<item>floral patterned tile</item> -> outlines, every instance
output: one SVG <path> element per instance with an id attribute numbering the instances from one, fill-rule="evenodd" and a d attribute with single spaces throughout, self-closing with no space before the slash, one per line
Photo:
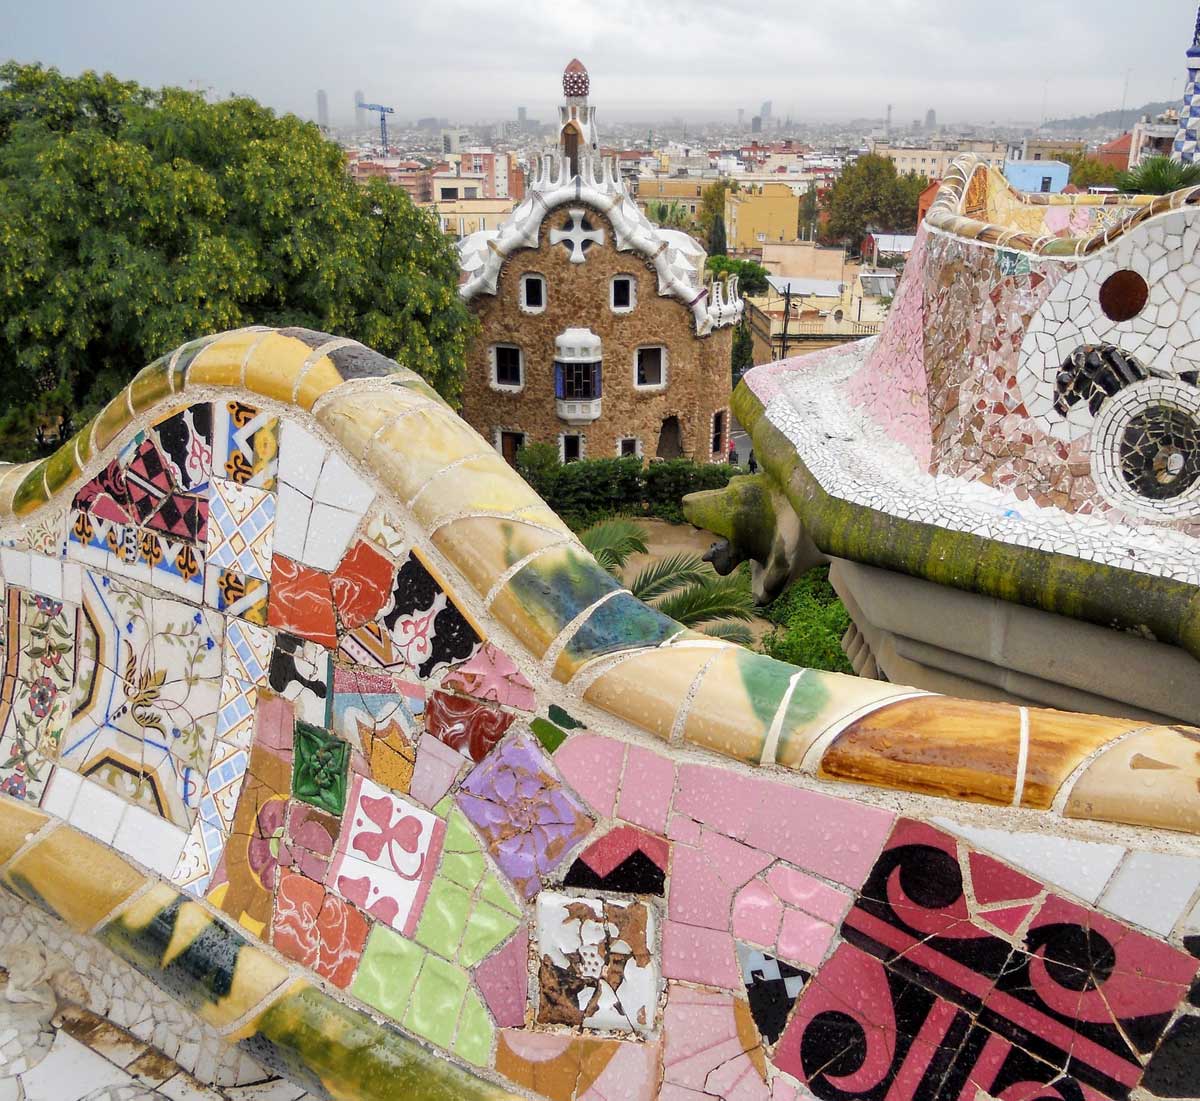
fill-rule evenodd
<path id="1" fill-rule="evenodd" d="M 342 896 L 409 937 L 415 929 L 441 853 L 445 823 L 430 812 L 391 793 L 361 776 L 355 776 L 336 854 L 327 880 Z"/>
<path id="2" fill-rule="evenodd" d="M 212 476 L 213 444 L 213 405 L 205 402 L 176 410 L 156 422 L 151 428 L 151 434 L 156 439 L 175 485 L 186 491 L 203 491 Z"/>
<path id="3" fill-rule="evenodd" d="M 303 722 L 297 722 L 294 737 L 292 791 L 296 798 L 330 814 L 340 816 L 345 807 L 350 748 L 348 743 L 322 729 Z"/>
<path id="4" fill-rule="evenodd" d="M 489 642 L 484 644 L 471 658 L 455 667 L 443 680 L 443 687 L 469 696 L 526 711 L 533 711 L 536 705 L 534 688 L 509 657 Z"/>
<path id="5" fill-rule="evenodd" d="M 348 668 L 339 664 L 334 670 L 334 691 L 332 709 L 332 729 L 362 754 L 369 764 L 372 778 L 395 791 L 408 792 L 411 783 L 416 755 L 417 717 L 425 707 L 425 690 L 419 684 L 380 670 Z"/>
<path id="6" fill-rule="evenodd" d="M 456 796 L 460 807 L 482 834 L 496 862 L 526 898 L 532 898 L 541 887 L 541 878 L 555 869 L 574 845 L 585 837 L 594 824 L 574 795 L 564 788 L 545 753 L 532 737 L 523 731 L 491 754 L 469 774 Z"/>
<path id="7" fill-rule="evenodd" d="M 258 625 L 266 625 L 268 617 L 269 584 L 266 580 L 215 566 L 207 566 L 205 573 L 205 603 L 223 613 L 241 618 Z"/>
<path id="8" fill-rule="evenodd" d="M 262 579 L 271 579 L 271 557 L 275 516 L 275 497 L 272 493 L 216 477 L 211 484 L 207 555 L 208 564 Z"/>
<path id="9" fill-rule="evenodd" d="M 240 484 L 264 490 L 275 488 L 278 466 L 279 436 L 279 419 L 252 405 L 234 400 L 217 404 L 214 430 L 213 473 L 219 477 Z"/>

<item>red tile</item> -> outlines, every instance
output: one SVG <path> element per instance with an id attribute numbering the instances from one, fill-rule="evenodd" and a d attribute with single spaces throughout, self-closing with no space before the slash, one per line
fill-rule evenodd
<path id="1" fill-rule="evenodd" d="M 426 729 L 442 742 L 475 762 L 479 762 L 499 741 L 515 717 L 492 705 L 468 698 L 435 691 L 428 698 L 425 709 Z"/>
<path id="2" fill-rule="evenodd" d="M 337 642 L 333 601 L 329 574 L 298 563 L 282 555 L 273 555 L 268 614 L 268 624 L 329 648 L 335 647 Z"/>
<path id="3" fill-rule="evenodd" d="M 348 987 L 363 950 L 368 932 L 368 922 L 356 909 L 305 876 L 288 873 L 282 876 L 278 889 L 272 924 L 272 942 L 281 953 L 311 969 L 340 988 Z"/>
<path id="4" fill-rule="evenodd" d="M 344 627 L 353 629 L 373 620 L 384 608 L 392 596 L 396 572 L 390 561 L 361 539 L 345 554 L 331 578 L 331 589 L 334 602 Z"/>

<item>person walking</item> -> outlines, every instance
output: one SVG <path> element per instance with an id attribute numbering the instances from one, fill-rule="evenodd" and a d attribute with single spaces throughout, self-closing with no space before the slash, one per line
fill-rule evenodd
<path id="1" fill-rule="evenodd" d="M 755 474 L 757 472 L 758 466 L 753 449 L 751 449 L 748 461 L 748 467 L 751 474 Z"/>

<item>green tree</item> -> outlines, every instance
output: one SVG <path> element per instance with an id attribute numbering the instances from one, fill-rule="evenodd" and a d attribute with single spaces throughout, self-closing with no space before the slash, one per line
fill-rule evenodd
<path id="1" fill-rule="evenodd" d="M 1132 170 L 1117 174 L 1117 185 L 1121 191 L 1140 194 L 1166 194 L 1179 189 L 1200 184 L 1200 164 L 1184 164 L 1163 156 L 1149 157 Z"/>
<path id="2" fill-rule="evenodd" d="M 359 188 L 347 175 L 342 151 L 310 124 L 240 97 L 209 104 L 201 95 L 169 87 L 157 91 L 89 72 L 75 79 L 38 65 L 0 64 L 0 404 L 0 444 L 7 459 L 28 457 L 35 428 L 68 415 L 76 426 L 97 410 L 143 366 L 189 338 L 250 324 L 306 326 L 358 339 L 421 373 L 450 402 L 458 398 L 473 321 L 458 294 L 456 252 L 431 215 L 414 207 L 403 190 L 378 183 Z"/>
<path id="3" fill-rule="evenodd" d="M 850 617 L 828 580 L 829 566 L 818 566 L 804 573 L 762 612 L 776 627 L 762 639 L 762 649 L 771 657 L 805 667 L 848 673 L 853 670 L 841 647 L 841 640 L 850 625 Z"/>
<path id="4" fill-rule="evenodd" d="M 916 227 L 919 196 L 929 183 L 926 177 L 911 173 L 898 175 L 893 162 L 889 158 L 869 153 L 847 166 L 825 196 L 825 208 L 829 215 L 828 235 L 852 247 L 857 247 L 870 229 L 887 232 L 913 232 Z"/>
<path id="5" fill-rule="evenodd" d="M 647 207 L 647 216 L 661 228 L 678 229 L 689 233 L 694 227 L 694 221 L 692 216 L 684 206 L 678 201 L 662 201 L 649 203 Z"/>
<path id="6" fill-rule="evenodd" d="M 816 185 L 810 184 L 809 188 L 802 194 L 799 206 L 797 232 L 797 239 L 810 239 L 815 236 L 816 226 L 818 220 L 820 205 Z"/>
<path id="7" fill-rule="evenodd" d="M 622 576 L 629 560 L 634 554 L 647 552 L 646 531 L 632 521 L 618 519 L 591 526 L 580 533 L 580 540 L 602 566 L 625 584 L 632 594 L 682 624 L 710 635 L 749 646 L 754 638 L 744 624 L 755 617 L 755 607 L 750 589 L 740 572 L 721 578 L 699 556 L 683 553 L 652 561 L 627 582 Z"/>
<path id="8" fill-rule="evenodd" d="M 700 227 L 706 235 L 711 235 L 714 223 L 718 219 L 724 220 L 726 194 L 730 188 L 730 181 L 724 178 L 720 178 L 704 188 L 701 194 L 701 206 L 697 216 Z"/>
<path id="9" fill-rule="evenodd" d="M 725 222 L 723 216 L 718 215 L 710 225 L 707 240 L 709 256 L 726 256 L 727 247 Z"/>
<path id="10" fill-rule="evenodd" d="M 755 261 L 709 255 L 706 264 L 708 270 L 719 276 L 735 274 L 739 277 L 739 293 L 743 295 L 757 295 L 765 293 L 768 288 L 767 277 L 769 273 L 765 267 Z"/>
<path id="11" fill-rule="evenodd" d="M 1118 169 L 1085 154 L 1077 154 L 1063 158 L 1070 167 L 1069 182 L 1082 190 L 1095 186 L 1117 187 Z"/>
<path id="12" fill-rule="evenodd" d="M 736 385 L 744 372 L 753 366 L 753 344 L 748 325 L 744 317 L 735 329 L 732 340 L 731 363 L 733 384 Z"/>

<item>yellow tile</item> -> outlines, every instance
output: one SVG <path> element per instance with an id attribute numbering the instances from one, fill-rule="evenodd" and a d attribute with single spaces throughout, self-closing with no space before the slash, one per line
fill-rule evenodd
<path id="1" fill-rule="evenodd" d="M 684 727 L 684 741 L 739 760 L 756 763 L 760 760 L 766 738 L 791 679 L 797 668 L 732 645 L 718 655 L 704 676 L 690 707 Z"/>
<path id="2" fill-rule="evenodd" d="M 1094 752 L 1137 725 L 1131 721 L 1042 709 L 1029 709 L 1029 739 L 1026 770 L 1021 805 L 1045 810 L 1051 806 L 1062 784 L 1086 758 Z"/>
<path id="3" fill-rule="evenodd" d="M 187 385 L 241 386 L 242 381 L 242 366 L 246 355 L 255 344 L 271 334 L 262 331 L 240 330 L 214 340 L 196 354 L 187 367 Z"/>
<path id="4" fill-rule="evenodd" d="M 668 738 L 693 681 L 706 664 L 717 656 L 717 650 L 700 647 L 665 647 L 634 655 L 598 677 L 583 694 L 585 700 L 663 740 Z"/>
<path id="5" fill-rule="evenodd" d="M 298 338 L 285 336 L 278 332 L 271 332 L 253 345 L 246 367 L 244 385 L 259 395 L 290 403 L 303 366 L 313 350 Z"/>
<path id="6" fill-rule="evenodd" d="M 103 451 L 130 423 L 132 418 L 127 404 L 127 395 L 122 389 L 98 415 L 93 440 L 96 450 Z"/>
<path id="7" fill-rule="evenodd" d="M 887 704 L 850 724 L 823 754 L 819 776 L 957 799 L 1006 805 L 1013 801 L 1020 744 L 1020 709 L 1011 705 L 934 696 L 924 696 Z"/>
<path id="8" fill-rule="evenodd" d="M 328 356 L 322 356 L 303 371 L 294 399 L 297 405 L 310 410 L 320 397 L 342 384 L 343 379 Z"/>
<path id="9" fill-rule="evenodd" d="M 807 668 L 796 682 L 781 722 L 779 738 L 776 747 L 775 762 L 783 767 L 799 769 L 805 756 L 817 738 L 839 720 L 870 704 L 878 704 L 911 690 L 884 682 Z"/>
<path id="10" fill-rule="evenodd" d="M 158 402 L 172 395 L 171 374 L 169 367 L 170 357 L 163 357 L 139 371 L 129 385 L 131 403 L 135 411 L 142 412 Z"/>
<path id="11" fill-rule="evenodd" d="M 467 581 L 482 597 L 505 571 L 529 554 L 560 542 L 569 537 L 565 531 L 549 532 L 526 524 L 489 517 L 475 517 L 452 522 L 439 528 L 432 537 L 432 542 L 463 575 Z"/>
<path id="12" fill-rule="evenodd" d="M 521 508 L 540 505 L 540 499 L 500 456 L 489 448 L 485 454 L 469 459 L 431 479 L 426 489 L 413 503 L 413 513 L 428 531 L 445 520 L 456 515 L 480 511 L 511 513 Z"/>
<path id="13" fill-rule="evenodd" d="M 372 447 L 369 459 L 391 490 L 407 503 L 440 472 L 452 464 L 469 456 L 483 454 L 489 447 L 470 427 L 441 407 L 422 402 L 420 406 L 393 425 L 383 428 Z M 449 492 L 448 488 L 439 487 L 439 492 Z"/>
<path id="14" fill-rule="evenodd" d="M 1064 811 L 1066 817 L 1121 822 L 1200 834 L 1200 730 L 1188 727 L 1172 728 L 1152 727 L 1130 736 L 1100 753 L 1078 778 L 1070 792 Z"/>
<path id="15" fill-rule="evenodd" d="M 30 464 L 4 464 L 0 469 L 0 510 L 6 513 L 12 513 L 12 498 L 28 471 Z"/>
<path id="16" fill-rule="evenodd" d="M 24 516 L 31 513 L 48 499 L 45 487 L 44 478 L 48 460 L 42 460 L 28 469 L 27 473 L 15 492 L 12 503 L 12 511 L 15 516 Z"/>
<path id="17" fill-rule="evenodd" d="M 5 881 L 24 897 L 41 900 L 60 918 L 79 931 L 88 930 L 145 882 L 144 876 L 110 849 L 68 827 L 59 827 L 13 862 L 5 874 Z"/>
<path id="18" fill-rule="evenodd" d="M 335 396 L 322 406 L 315 416 L 353 456 L 361 460 L 365 460 L 374 440 L 375 433 L 390 421 L 414 409 L 428 404 L 421 396 L 399 388 L 390 387 L 382 389 L 352 389 Z"/>
<path id="19" fill-rule="evenodd" d="M 199 1011 L 200 1016 L 220 1031 L 227 1028 L 289 979 L 289 974 L 286 968 L 253 946 L 247 945 L 239 950 L 229 993 L 217 1002 L 204 1004 Z"/>
<path id="20" fill-rule="evenodd" d="M 49 820 L 49 816 L 6 796 L 0 796 L 0 864 L 7 862 L 31 836 Z"/>

